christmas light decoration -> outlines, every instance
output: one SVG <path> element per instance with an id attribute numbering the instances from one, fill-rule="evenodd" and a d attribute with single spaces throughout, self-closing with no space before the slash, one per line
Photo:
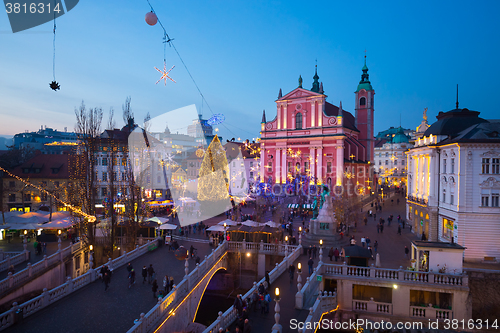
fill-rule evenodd
<path id="1" fill-rule="evenodd" d="M 214 114 L 212 117 L 207 120 L 207 123 L 212 126 L 214 126 L 220 124 L 225 121 L 225 116 L 222 114 Z"/>
<path id="2" fill-rule="evenodd" d="M 145 20 L 148 25 L 153 26 L 157 24 L 158 19 L 156 15 L 153 11 L 151 11 L 145 15 Z"/>
<path id="3" fill-rule="evenodd" d="M 167 71 L 166 70 L 166 62 L 164 62 L 164 67 L 163 71 L 155 67 L 154 67 L 158 72 L 162 73 L 162 75 L 160 79 L 156 82 L 156 84 L 160 82 L 162 80 L 164 80 L 166 87 L 166 82 L 167 78 L 171 80 L 172 82 L 176 83 L 176 81 L 174 80 L 169 76 L 168 75 L 170 72 L 175 66 L 175 65 Z"/>
<path id="4" fill-rule="evenodd" d="M 203 201 L 217 201 L 229 199 L 229 195 L 228 190 L 229 186 L 228 181 L 229 169 L 226 155 L 217 135 L 216 134 L 206 151 L 200 167 L 198 185 L 198 200 Z"/>
<path id="5" fill-rule="evenodd" d="M 199 158 L 203 157 L 204 153 L 204 150 L 200 148 L 196 150 L 196 156 Z"/>
<path id="6" fill-rule="evenodd" d="M 94 222 L 96 221 L 96 217 L 85 213 L 72 205 L 65 202 L 60 199 L 55 195 L 49 192 L 43 188 L 34 184 L 29 182 L 29 181 L 17 176 L 13 174 L 7 170 L 1 167 L 0 166 L 0 170 L 4 172 L 10 176 L 20 181 L 26 185 L 34 188 L 47 195 L 52 197 L 53 198 L 58 202 L 59 202 L 67 208 L 76 213 L 83 216 L 89 220 L 89 222 Z"/>

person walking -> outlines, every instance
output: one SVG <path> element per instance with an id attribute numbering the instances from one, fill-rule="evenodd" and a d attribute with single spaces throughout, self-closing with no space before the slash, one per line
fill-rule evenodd
<path id="1" fill-rule="evenodd" d="M 133 268 L 133 267 L 130 262 L 129 262 L 127 266 L 127 271 L 130 273 Z"/>
<path id="2" fill-rule="evenodd" d="M 148 274 L 148 270 L 146 266 L 143 266 L 142 270 L 143 284 L 147 281 L 146 280 Z"/>
<path id="3" fill-rule="evenodd" d="M 152 285 L 153 296 L 156 300 L 157 296 L 158 286 L 157 281 L 158 280 L 154 279 Z"/>
<path id="4" fill-rule="evenodd" d="M 405 251 L 404 249 L 406 259 L 409 259 L 409 250 L 407 246 L 405 246 Z"/>
<path id="5" fill-rule="evenodd" d="M 375 253 L 376 254 L 377 253 L 378 245 L 378 241 L 376 240 L 373 246 Z"/>
<path id="6" fill-rule="evenodd" d="M 294 276 L 295 268 L 294 264 L 291 264 L 289 267 L 289 271 L 290 283 L 293 283 L 294 281 Z"/>
<path id="7" fill-rule="evenodd" d="M 332 246 L 329 251 L 328 255 L 330 259 L 331 262 L 334 255 L 334 251 Z"/>
<path id="8" fill-rule="evenodd" d="M 150 266 L 149 266 L 147 271 L 148 275 L 148 283 L 151 284 L 153 280 L 154 269 L 151 263 Z"/>
<path id="9" fill-rule="evenodd" d="M 269 313 L 270 304 L 272 300 L 270 295 L 269 292 L 267 292 L 264 298 L 265 303 L 266 307 L 265 313 Z"/>
<path id="10" fill-rule="evenodd" d="M 335 258 L 335 262 L 337 262 L 340 255 L 339 252 L 338 248 L 334 248 L 336 249 L 333 251 L 333 254 Z"/>
<path id="11" fill-rule="evenodd" d="M 314 262 L 312 257 L 310 257 L 309 261 L 308 259 L 309 275 L 311 275 L 313 271 L 313 266 Z"/>
<path id="12" fill-rule="evenodd" d="M 365 247 L 366 243 L 366 238 L 364 237 L 362 237 L 361 240 L 362 247 Z"/>
<path id="13" fill-rule="evenodd" d="M 132 268 L 129 273 L 129 290 L 134 283 L 135 285 L 135 270 Z"/>
<path id="14" fill-rule="evenodd" d="M 317 247 L 314 245 L 312 249 L 313 257 L 314 260 L 316 257 L 317 251 Z"/>
<path id="15" fill-rule="evenodd" d="M 110 280 L 110 276 L 108 272 L 104 273 L 103 277 L 103 281 L 105 285 L 105 290 L 106 292 L 109 286 Z"/>
<path id="16" fill-rule="evenodd" d="M 398 229 L 397 232 L 400 236 L 401 234 L 401 225 L 398 225 Z"/>
<path id="17" fill-rule="evenodd" d="M 42 249 L 44 255 L 48 254 L 47 253 L 47 246 L 46 242 L 43 242 Z"/>
<path id="18" fill-rule="evenodd" d="M 169 284 L 170 283 L 168 275 L 165 275 L 163 281 L 163 287 L 165 295 L 168 294 L 168 290 Z"/>

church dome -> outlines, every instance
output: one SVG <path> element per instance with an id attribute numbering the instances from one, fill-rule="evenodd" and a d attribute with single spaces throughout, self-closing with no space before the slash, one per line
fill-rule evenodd
<path id="1" fill-rule="evenodd" d="M 479 117 L 480 112 L 476 111 L 471 111 L 465 108 L 463 109 L 456 109 L 446 112 L 439 112 L 437 117 L 438 121 L 434 123 L 424 132 L 424 136 L 437 135 L 443 135 L 453 137 L 465 129 L 473 125 L 481 123 L 488 123 L 488 121 L 484 119 Z"/>
<path id="2" fill-rule="evenodd" d="M 409 143 L 409 139 L 404 133 L 404 131 L 402 127 L 399 127 L 398 131 L 392 139 L 392 143 Z"/>

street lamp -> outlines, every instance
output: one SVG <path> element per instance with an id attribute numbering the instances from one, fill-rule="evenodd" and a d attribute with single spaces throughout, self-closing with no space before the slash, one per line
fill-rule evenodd
<path id="1" fill-rule="evenodd" d="M 58 249 L 60 252 L 62 245 L 61 234 L 61 230 L 59 228 L 58 233 Z"/>
<path id="2" fill-rule="evenodd" d="M 319 263 L 322 263 L 323 255 L 323 241 L 321 238 L 320 243 L 319 258 Z"/>
<path id="3" fill-rule="evenodd" d="M 301 264 L 299 261 L 298 265 L 298 269 L 297 284 L 298 292 L 300 292 L 302 286 L 301 282 L 302 282 L 301 274 L 302 272 L 301 268 Z"/>
<path id="4" fill-rule="evenodd" d="M 299 245 L 301 245 L 302 231 L 302 227 L 299 226 Z"/>
<path id="5" fill-rule="evenodd" d="M 91 243 L 89 246 L 89 269 L 92 269 L 93 267 L 93 246 Z"/>
<path id="6" fill-rule="evenodd" d="M 224 224 L 224 240 L 226 240 L 227 239 L 226 232 L 227 225 L 225 221 Z"/>
<path id="7" fill-rule="evenodd" d="M 285 236 L 285 258 L 288 254 L 288 236 Z"/>
<path id="8" fill-rule="evenodd" d="M 275 291 L 275 314 L 274 319 L 275 317 L 275 323 L 272 328 L 273 332 L 274 331 L 282 332 L 282 327 L 279 323 L 280 315 L 280 308 L 279 304 L 280 298 L 280 293 L 279 288 L 276 288 Z"/>

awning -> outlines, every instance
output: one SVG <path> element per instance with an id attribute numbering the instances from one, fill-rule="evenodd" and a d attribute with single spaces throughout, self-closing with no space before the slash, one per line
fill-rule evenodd
<path id="1" fill-rule="evenodd" d="M 73 224 L 73 222 L 70 217 L 68 217 L 66 218 L 49 222 L 45 223 L 40 226 L 41 229 L 65 229 L 71 227 Z"/>
<path id="2" fill-rule="evenodd" d="M 299 204 L 289 204 L 288 207 L 290 209 L 295 209 L 299 208 Z"/>
<path id="3" fill-rule="evenodd" d="M 168 222 L 169 220 L 168 218 L 156 217 L 151 217 L 153 218 L 146 219 L 146 221 L 155 222 L 159 224 L 162 224 Z"/>
<path id="4" fill-rule="evenodd" d="M 278 228 L 282 226 L 280 224 L 273 221 L 269 221 L 264 224 L 272 228 Z"/>
<path id="5" fill-rule="evenodd" d="M 218 225 L 222 225 L 223 226 L 225 222 L 227 226 L 235 226 L 239 224 L 235 221 L 229 220 L 231 219 L 226 219 L 226 220 L 219 222 Z"/>
<path id="6" fill-rule="evenodd" d="M 260 223 L 255 221 L 249 220 L 242 222 L 242 225 L 246 226 L 255 227 L 260 227 L 261 225 Z"/>
<path id="7" fill-rule="evenodd" d="M 161 230 L 173 230 L 177 229 L 177 226 L 172 224 L 166 223 L 164 225 L 163 223 L 160 227 Z"/>
<path id="8" fill-rule="evenodd" d="M 214 225 L 210 227 L 205 230 L 211 231 L 214 231 L 219 232 L 224 231 L 224 227 L 220 225 Z"/>

